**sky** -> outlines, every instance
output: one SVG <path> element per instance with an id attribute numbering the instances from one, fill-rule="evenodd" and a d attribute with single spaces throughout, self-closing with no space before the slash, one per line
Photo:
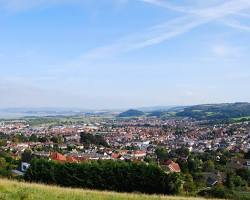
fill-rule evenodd
<path id="1" fill-rule="evenodd" d="M 150 106 L 187 105 L 210 103 L 233 102 L 250 102 L 250 0 L 134 0 L 0 0 L 0 107 L 75 107 L 89 109 L 126 108 Z"/>

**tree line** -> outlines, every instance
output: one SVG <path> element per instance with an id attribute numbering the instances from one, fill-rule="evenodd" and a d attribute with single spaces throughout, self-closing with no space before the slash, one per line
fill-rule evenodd
<path id="1" fill-rule="evenodd" d="M 101 160 L 82 163 L 81 164 L 75 163 L 61 163 L 40 159 L 32 159 L 31 166 L 26 173 L 24 177 L 26 181 L 60 185 L 65 187 L 86 188 L 90 189 L 107 190 L 122 192 L 138 192 L 152 194 L 178 194 L 180 191 L 182 183 L 179 174 L 167 174 L 156 165 L 148 165 L 144 163 L 139 163 L 120 161 L 113 161 L 109 160 L 105 161 Z"/>

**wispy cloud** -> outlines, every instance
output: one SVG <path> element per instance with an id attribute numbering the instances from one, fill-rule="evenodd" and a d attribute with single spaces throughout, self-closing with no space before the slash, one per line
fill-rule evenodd
<path id="1" fill-rule="evenodd" d="M 224 24 L 230 27 L 238 29 L 244 31 L 248 31 L 249 33 L 250 29 L 250 26 L 246 25 L 243 24 L 236 20 L 230 19 L 226 19 L 222 20 Z"/>
<path id="2" fill-rule="evenodd" d="M 228 26 L 239 29 L 249 31 L 250 27 L 243 25 L 237 21 L 225 19 L 226 17 L 235 15 L 245 17 L 247 17 L 247 14 L 242 12 L 250 8 L 250 0 L 227 0 L 229 1 L 221 0 L 214 0 L 197 4 L 197 1 L 188 1 L 192 3 L 185 6 L 180 6 L 169 3 L 169 1 L 157 0 L 138 0 L 136 1 L 162 7 L 173 11 L 183 13 L 183 16 L 165 22 L 149 28 L 141 32 L 120 38 L 110 44 L 94 48 L 84 53 L 77 59 L 67 64 L 70 66 L 80 66 L 84 63 L 101 60 L 106 58 L 110 58 L 128 52 L 159 44 L 188 32 L 202 25 L 215 21 L 219 21 Z M 80 3 L 83 1 L 77 0 L 38 0 L 34 1 L 26 0 L 0 0 L 0 6 L 12 10 L 19 10 L 26 9 L 43 5 L 53 5 L 69 3 Z M 110 0 L 110 2 L 115 2 L 115 4 L 122 5 L 126 4 L 130 0 Z"/>
<path id="3" fill-rule="evenodd" d="M 197 19 L 192 18 L 194 17 L 180 17 L 180 18 L 169 21 L 150 28 L 143 33 L 140 32 L 120 39 L 109 45 L 104 46 L 93 49 L 86 53 L 81 56 L 81 59 L 86 61 L 87 60 L 103 59 L 107 57 L 117 56 L 119 54 L 128 52 L 133 50 L 137 50 L 143 48 L 161 43 L 167 40 L 189 31 L 203 23 L 203 20 Z"/>
<path id="4" fill-rule="evenodd" d="M 232 16 L 236 13 L 238 14 L 250 8 L 250 1 L 246 0 L 237 0 L 223 1 L 222 3 L 218 4 L 219 1 L 213 1 L 214 6 L 208 6 L 197 9 L 175 6 L 171 4 L 166 1 L 156 0 L 138 0 L 142 2 L 148 3 L 166 8 L 175 11 L 184 13 L 184 16 L 163 23 L 152 27 L 147 30 L 116 40 L 114 43 L 104 46 L 95 48 L 83 54 L 74 64 L 72 63 L 69 65 L 80 65 L 85 62 L 91 61 L 95 61 L 99 59 L 111 58 L 120 54 L 139 49 L 159 44 L 180 35 L 188 32 L 200 26 L 214 21 L 223 20 L 228 16 Z M 239 24 L 226 22 L 222 21 L 227 25 L 232 27 L 244 29 L 249 29 L 246 27 L 244 27 Z"/>
<path id="5" fill-rule="evenodd" d="M 195 5 L 194 5 L 190 7 L 176 6 L 166 1 L 158 0 L 140 0 L 140 1 L 165 8 L 173 11 L 180 12 L 185 14 L 189 14 L 204 18 L 204 19 L 207 18 L 216 19 L 223 23 L 225 25 L 229 26 L 233 28 L 238 28 L 244 30 L 248 30 L 249 27 L 246 26 L 239 23 L 238 21 L 234 20 L 234 23 L 224 20 L 225 17 L 233 15 L 246 18 L 250 18 L 250 15 L 248 14 L 241 11 L 248 10 L 250 6 L 250 2 L 248 0 L 230 1 L 224 1 L 224 3 L 222 3 L 218 4 L 219 0 L 212 1 L 208 1 L 213 4 L 217 2 L 217 5 L 210 7 L 206 7 L 196 8 Z M 202 2 L 204 3 L 202 4 L 208 4 L 206 3 Z"/>

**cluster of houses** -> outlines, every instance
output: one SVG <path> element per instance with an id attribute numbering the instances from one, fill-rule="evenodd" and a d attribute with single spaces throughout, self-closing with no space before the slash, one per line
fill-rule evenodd
<path id="1" fill-rule="evenodd" d="M 48 140 L 20 142 L 16 142 L 10 139 L 6 143 L 0 147 L 1 149 L 12 153 L 13 157 L 20 158 L 25 149 L 31 149 L 34 156 L 45 157 L 62 162 L 82 162 L 88 160 L 109 159 L 120 160 L 143 161 L 145 157 L 155 158 L 155 150 L 157 146 L 161 146 L 169 150 L 185 147 L 194 152 L 204 152 L 208 150 L 226 149 L 235 152 L 245 151 L 246 153 L 250 148 L 250 122 L 230 124 L 210 125 L 204 125 L 189 119 L 160 119 L 147 117 L 147 118 L 119 120 L 109 119 L 100 119 L 100 121 L 86 124 L 82 123 L 53 125 L 48 126 L 42 125 L 33 127 L 23 120 L 17 121 L 8 121 L 0 122 L 0 133 L 10 136 L 14 136 L 20 134 L 28 138 L 34 135 L 40 138 L 48 138 Z M 108 149 L 94 144 L 87 148 L 80 142 L 80 133 L 89 133 L 95 135 L 101 135 L 109 145 Z M 171 172 L 180 172 L 180 168 L 178 164 L 173 161 L 169 160 L 164 163 L 162 167 Z M 63 137 L 61 143 L 55 143 L 49 139 L 55 136 Z M 250 162 L 237 161 L 239 165 L 249 166 Z M 57 151 L 61 153 L 50 153 Z"/>
<path id="2" fill-rule="evenodd" d="M 32 156 L 42 157 L 55 162 L 64 163 L 81 163 L 86 162 L 90 160 L 97 160 L 101 159 L 110 160 L 124 160 L 126 159 L 127 151 L 122 151 L 124 152 L 116 153 L 112 153 L 110 156 L 106 155 L 101 156 L 101 154 L 85 154 L 80 156 L 77 154 L 72 153 L 70 154 L 62 154 L 57 152 L 45 153 L 34 153 L 34 155 Z M 177 173 L 181 172 L 181 170 L 179 164 L 171 160 L 166 160 L 165 162 L 160 165 L 160 167 L 168 173 Z M 12 170 L 13 175 L 23 176 L 30 166 L 30 164 L 26 162 L 21 162 L 20 166 L 16 170 Z M 146 155 L 147 154 L 143 151 L 136 151 L 131 155 L 133 158 L 132 160 L 131 157 L 127 158 L 131 160 L 134 162 L 142 162 Z"/>

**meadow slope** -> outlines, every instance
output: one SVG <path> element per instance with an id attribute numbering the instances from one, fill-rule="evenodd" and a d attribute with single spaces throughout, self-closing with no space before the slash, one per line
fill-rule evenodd
<path id="1" fill-rule="evenodd" d="M 37 184 L 32 184 L 1 179 L 0 180 L 0 200 L 54 200 L 58 199 L 63 200 L 193 200 L 191 199 L 198 200 L 206 200 L 202 198 L 193 198 L 166 196 L 149 195 L 133 194 L 120 193 L 108 192 L 104 192 L 87 190 L 64 188 L 53 186 L 49 186 Z"/>

